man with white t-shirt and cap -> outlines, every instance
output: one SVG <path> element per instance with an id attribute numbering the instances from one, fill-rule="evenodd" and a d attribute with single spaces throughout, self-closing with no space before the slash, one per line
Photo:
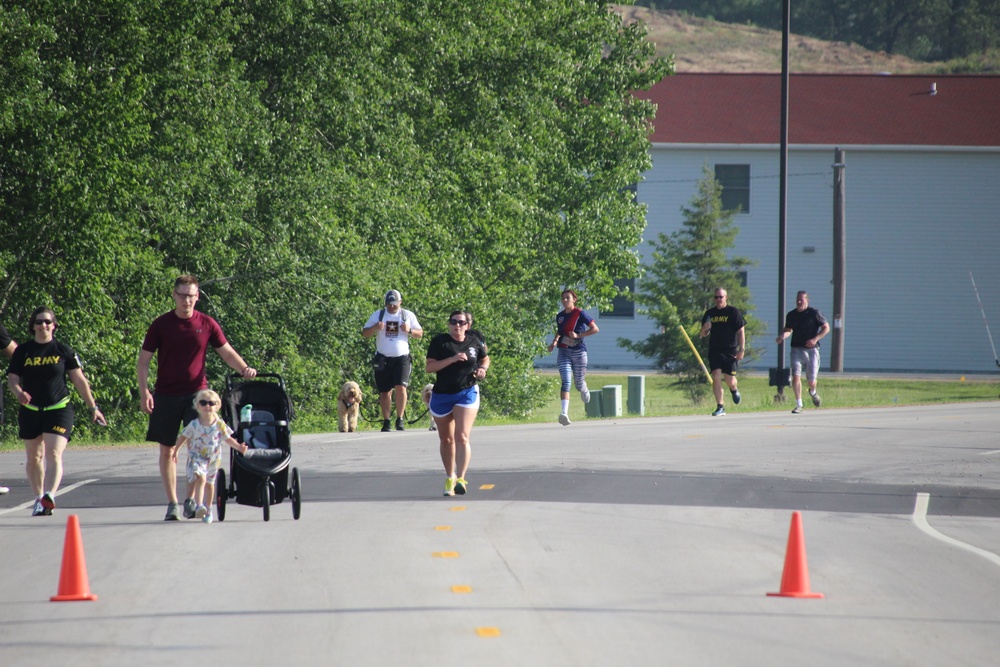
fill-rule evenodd
<path id="1" fill-rule="evenodd" d="M 408 397 L 407 390 L 412 368 L 409 344 L 409 337 L 422 338 L 423 331 L 414 313 L 401 307 L 401 294 L 396 290 L 389 290 L 385 296 L 385 307 L 374 312 L 363 327 L 362 334 L 365 339 L 376 335 L 376 354 L 373 362 L 375 382 L 378 390 L 383 423 L 381 431 L 390 432 L 392 401 L 391 393 L 395 392 L 396 420 L 395 428 L 399 431 L 405 430 L 404 415 Z"/>

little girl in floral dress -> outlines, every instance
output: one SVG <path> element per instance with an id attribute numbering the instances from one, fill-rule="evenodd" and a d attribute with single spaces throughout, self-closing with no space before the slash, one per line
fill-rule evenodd
<path id="1" fill-rule="evenodd" d="M 215 483 L 216 475 L 222 463 L 222 444 L 224 443 L 242 453 L 246 453 L 248 449 L 247 445 L 239 442 L 231 436 L 233 432 L 218 415 L 218 409 L 221 405 L 221 400 L 218 394 L 210 389 L 203 389 L 195 395 L 194 406 L 198 413 L 198 419 L 191 421 L 183 430 L 178 438 L 177 445 L 187 444 L 188 457 L 186 469 L 188 481 L 194 484 L 195 517 L 199 518 L 206 523 L 212 523 L 213 517 L 210 507 L 215 496 Z"/>

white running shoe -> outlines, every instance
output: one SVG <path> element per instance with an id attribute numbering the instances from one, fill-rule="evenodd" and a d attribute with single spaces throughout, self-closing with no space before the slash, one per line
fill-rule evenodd
<path id="1" fill-rule="evenodd" d="M 567 414 L 560 414 L 558 418 L 559 423 L 565 426 L 572 424 Z"/>

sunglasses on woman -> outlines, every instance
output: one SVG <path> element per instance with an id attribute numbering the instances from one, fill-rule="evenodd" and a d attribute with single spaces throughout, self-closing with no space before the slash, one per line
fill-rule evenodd
<path id="1" fill-rule="evenodd" d="M 215 401 L 207 400 L 199 400 L 198 402 L 200 406 L 205 407 L 215 406 L 217 404 Z"/>
<path id="2" fill-rule="evenodd" d="M 457 326 L 462 326 L 468 324 L 468 322 L 464 320 L 458 320 L 453 318 L 448 320 L 449 324 Z"/>
<path id="3" fill-rule="evenodd" d="M 49 319 L 37 319 L 33 322 L 36 326 L 41 325 L 51 325 L 53 324 L 53 320 Z"/>

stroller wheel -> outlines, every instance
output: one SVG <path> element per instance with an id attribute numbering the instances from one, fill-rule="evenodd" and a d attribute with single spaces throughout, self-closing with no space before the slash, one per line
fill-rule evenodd
<path id="1" fill-rule="evenodd" d="M 227 493 L 228 494 L 226 483 L 226 474 L 224 470 L 220 469 L 217 474 L 216 481 L 216 495 L 217 517 L 218 521 L 224 521 L 225 517 Z"/>
<path id="2" fill-rule="evenodd" d="M 292 468 L 291 491 L 290 495 L 291 495 L 293 514 L 293 519 L 297 521 L 300 517 L 301 503 L 301 482 L 299 472 L 297 468 Z"/>
<path id="3" fill-rule="evenodd" d="M 263 514 L 263 519 L 265 522 L 270 520 L 270 508 L 272 495 L 270 479 L 260 484 L 260 490 Z"/>

